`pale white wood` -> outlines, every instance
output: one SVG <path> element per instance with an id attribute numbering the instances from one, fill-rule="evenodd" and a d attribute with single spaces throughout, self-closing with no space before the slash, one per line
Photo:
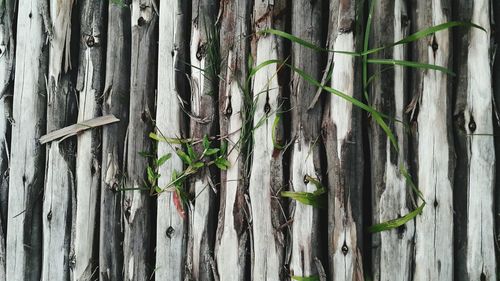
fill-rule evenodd
<path id="1" fill-rule="evenodd" d="M 415 263 L 414 276 L 414 281 L 433 280 L 453 280 L 453 203 L 452 180 L 449 172 L 452 164 L 449 153 L 451 144 L 448 139 L 448 128 L 447 117 L 449 113 L 448 78 L 447 74 L 436 71 L 424 71 L 422 79 L 422 90 L 419 101 L 418 128 L 418 157 L 417 161 L 418 171 L 418 186 L 428 204 L 416 219 Z M 427 46 L 428 63 L 448 67 L 450 42 L 448 30 L 443 30 L 434 35 L 440 47 L 435 52 L 431 45 Z M 440 0 L 433 0 L 431 4 L 432 17 L 432 26 L 449 21 Z M 433 206 L 436 201 L 438 206 Z M 419 199 L 419 204 L 423 203 Z"/>
<path id="2" fill-rule="evenodd" d="M 12 144 L 10 170 L 9 211 L 6 250 L 6 280 L 13 281 L 36 281 L 40 280 L 41 260 L 41 199 L 40 195 L 43 189 L 44 166 L 43 149 L 38 142 L 38 138 L 45 132 L 45 86 L 47 54 L 43 49 L 46 40 L 40 10 L 40 2 L 35 0 L 18 1 L 18 6 L 16 52 L 24 55 L 17 58 L 15 67 L 16 77 L 14 84 L 14 90 L 12 134 Z"/>
<path id="3" fill-rule="evenodd" d="M 175 79 L 179 77 L 185 77 L 181 69 L 176 69 L 185 62 L 179 62 L 184 54 L 184 50 L 179 50 L 184 42 L 178 42 L 177 38 L 182 38 L 183 29 L 185 6 L 181 0 L 160 1 L 159 30 L 158 89 L 156 124 L 158 131 L 166 137 L 181 138 L 181 120 L 183 112 L 178 94 L 184 89 L 179 89 Z M 157 203 L 156 266 L 155 276 L 157 280 L 163 280 L 182 281 L 184 277 L 184 267 L 186 251 L 186 232 L 187 221 L 180 216 L 174 204 L 172 192 L 163 192 L 158 197 Z M 158 142 L 158 158 L 170 152 L 172 158 L 159 168 L 160 178 L 157 183 L 163 188 L 170 183 L 173 171 L 182 172 L 184 163 L 176 155 L 174 146 L 164 142 Z"/>
<path id="4" fill-rule="evenodd" d="M 80 121 L 76 124 L 65 127 L 55 131 L 49 133 L 45 135 L 40 138 L 40 143 L 44 144 L 51 141 L 62 138 L 61 141 L 68 137 L 76 135 L 84 131 L 91 129 L 98 128 L 98 127 L 110 124 L 121 121 L 111 114 L 110 115 L 102 116 Z"/>
<path id="5" fill-rule="evenodd" d="M 482 0 L 473 0 L 472 21 L 486 29 L 486 32 L 475 28 L 470 29 L 470 42 L 468 46 L 467 73 L 467 104 L 464 111 L 466 128 L 466 134 L 472 134 L 467 137 L 467 156 L 469 165 L 468 170 L 469 175 L 467 183 L 467 222 L 466 263 L 468 280 L 497 280 L 497 274 L 495 252 L 496 247 L 494 233 L 494 223 L 493 188 L 495 184 L 495 152 L 493 132 L 492 107 L 492 87 L 490 61 L 490 1 Z M 475 129 L 471 130 L 470 122 L 475 122 Z"/>

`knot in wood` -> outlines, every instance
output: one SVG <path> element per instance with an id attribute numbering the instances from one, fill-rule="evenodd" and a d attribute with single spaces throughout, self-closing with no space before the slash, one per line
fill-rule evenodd
<path id="1" fill-rule="evenodd" d="M 96 40 L 95 40 L 94 36 L 90 35 L 88 36 L 87 36 L 86 40 L 86 44 L 88 47 L 92 47 L 96 44 Z"/>
<path id="2" fill-rule="evenodd" d="M 344 244 L 341 249 L 342 252 L 344 256 L 347 255 L 348 251 L 349 251 L 348 247 L 345 243 L 344 241 Z"/>
<path id="3" fill-rule="evenodd" d="M 47 220 L 50 221 L 51 221 L 52 217 L 52 211 L 50 210 L 47 215 Z"/>
<path id="4" fill-rule="evenodd" d="M 172 238 L 173 234 L 174 234 L 175 230 L 172 226 L 169 226 L 166 231 L 166 235 L 168 238 Z"/>
<path id="5" fill-rule="evenodd" d="M 145 21 L 144 17 L 139 17 L 137 22 L 138 26 L 142 26 L 146 24 L 146 19 Z"/>
<path id="6" fill-rule="evenodd" d="M 468 127 L 469 127 L 470 132 L 474 132 L 475 131 L 477 127 L 476 128 L 476 124 L 474 120 L 471 120 L 469 123 Z"/>
<path id="7" fill-rule="evenodd" d="M 308 184 L 310 182 L 308 176 L 309 175 L 305 175 L 303 179 L 304 184 Z"/>

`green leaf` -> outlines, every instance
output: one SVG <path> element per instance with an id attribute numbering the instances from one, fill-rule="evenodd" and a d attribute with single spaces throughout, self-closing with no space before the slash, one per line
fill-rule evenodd
<path id="1" fill-rule="evenodd" d="M 205 164 L 206 163 L 200 162 L 194 162 L 192 166 L 197 169 L 202 168 Z"/>
<path id="2" fill-rule="evenodd" d="M 150 138 L 159 142 L 166 142 L 172 144 L 180 144 L 187 143 L 188 140 L 175 138 L 166 138 L 158 135 L 154 133 L 150 133 L 149 136 Z"/>
<path id="3" fill-rule="evenodd" d="M 148 153 L 150 152 L 143 151 L 138 152 L 139 155 L 146 158 L 152 158 L 156 156 L 152 154 Z"/>
<path id="4" fill-rule="evenodd" d="M 456 27 L 478 28 L 486 32 L 484 28 L 476 24 L 469 22 L 452 21 L 440 24 L 439 24 L 417 32 L 410 35 L 398 41 L 385 46 L 375 48 L 363 52 L 362 55 L 372 54 L 385 49 L 388 48 L 403 44 L 407 44 L 418 40 L 429 35 L 431 35 L 439 31 Z"/>
<path id="5" fill-rule="evenodd" d="M 296 276 L 292 276 L 291 278 L 292 280 L 303 281 L 320 281 L 320 280 L 319 276 L 315 275 L 313 276 L 304 277 Z"/>
<path id="6" fill-rule="evenodd" d="M 230 163 L 227 159 L 220 157 L 219 156 L 214 162 L 217 167 L 222 170 L 226 170 L 230 167 Z"/>
<path id="7" fill-rule="evenodd" d="M 317 179 L 311 177 L 306 175 L 305 179 L 316 186 L 316 190 L 313 192 L 297 192 L 285 191 L 281 192 L 281 196 L 284 197 L 290 198 L 299 202 L 306 205 L 310 205 L 316 208 L 323 208 L 325 205 L 324 196 L 322 195 L 326 193 L 326 190 Z"/>
<path id="8" fill-rule="evenodd" d="M 400 218 L 391 220 L 378 224 L 371 226 L 368 230 L 373 233 L 378 232 L 384 231 L 396 228 L 401 226 L 413 219 L 418 215 L 422 213 L 422 211 L 426 204 L 424 201 L 418 208 L 411 212 Z"/>
<path id="9" fill-rule="evenodd" d="M 210 146 L 211 142 L 209 140 L 207 135 L 206 134 L 203 138 L 203 145 L 204 149 L 208 149 Z"/>
<path id="10" fill-rule="evenodd" d="M 281 116 L 281 114 L 277 113 L 275 117 L 272 125 L 271 134 L 273 145 L 274 148 L 280 150 L 284 148 L 283 146 L 276 141 L 276 131 L 280 122 Z"/>
<path id="11" fill-rule="evenodd" d="M 183 151 L 179 149 L 177 149 L 176 152 L 177 154 L 184 163 L 190 165 L 192 162 L 189 156 Z"/>
<path id="12" fill-rule="evenodd" d="M 161 157 L 156 161 L 156 165 L 159 167 L 161 166 L 167 161 L 171 158 L 171 153 L 167 153 L 169 154 L 164 155 Z"/>
<path id="13" fill-rule="evenodd" d="M 385 59 L 368 59 L 367 62 L 372 64 L 393 65 L 397 65 L 414 68 L 423 69 L 428 69 L 440 71 L 448 74 L 455 77 L 455 73 L 444 67 L 436 65 L 430 64 L 421 63 L 412 61 L 401 60 Z"/>
<path id="14" fill-rule="evenodd" d="M 186 145 L 187 149 L 189 157 L 190 157 L 191 161 L 193 161 L 197 159 L 198 159 L 197 155 L 194 150 L 192 146 L 193 145 L 187 144 Z"/>
<path id="15" fill-rule="evenodd" d="M 205 154 L 206 156 L 210 156 L 215 154 L 219 152 L 221 150 L 218 148 L 210 148 L 206 150 Z"/>
<path id="16" fill-rule="evenodd" d="M 147 172 L 148 182 L 153 185 L 155 183 L 156 179 L 156 174 L 152 168 L 153 167 L 148 166 L 147 168 Z"/>
<path id="17" fill-rule="evenodd" d="M 258 32 L 260 33 L 267 34 L 272 34 L 289 40 L 293 42 L 316 51 L 326 52 L 330 52 L 349 55 L 354 56 L 360 56 L 360 54 L 355 52 L 333 50 L 319 47 L 316 45 L 310 42 L 304 40 L 286 32 L 278 30 L 272 29 L 267 29 L 262 31 Z"/>

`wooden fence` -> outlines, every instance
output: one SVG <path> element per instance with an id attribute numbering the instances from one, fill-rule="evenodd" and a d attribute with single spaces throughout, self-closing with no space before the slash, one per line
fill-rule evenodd
<path id="1" fill-rule="evenodd" d="M 495 54 L 500 35 L 494 27 L 500 20 L 500 2 L 483 0 L 142 0 L 0 0 L 0 281 L 167 280 L 254 281 L 301 280 L 497 280 L 498 226 L 500 222 L 496 159 L 500 153 L 500 62 Z M 78 123 L 80 132 L 45 142 L 39 139 L 44 135 Z M 86 121 L 112 114 L 121 121 L 90 128 Z"/>

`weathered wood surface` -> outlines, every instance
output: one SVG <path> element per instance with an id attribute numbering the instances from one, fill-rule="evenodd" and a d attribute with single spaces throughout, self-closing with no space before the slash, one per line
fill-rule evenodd
<path id="1" fill-rule="evenodd" d="M 77 137 L 76 183 L 76 192 L 75 213 L 73 217 L 73 228 L 71 261 L 74 265 L 71 278 L 75 280 L 89 280 L 98 275 L 98 263 L 96 250 L 98 233 L 98 214 L 101 177 L 101 137 L 100 130 L 93 130 L 82 132 Z M 79 93 L 78 110 L 78 122 L 90 119 L 101 115 L 101 105 L 104 83 L 104 61 L 105 27 L 103 19 L 105 4 L 99 0 L 88 0 L 79 3 L 80 7 L 80 46 L 77 88 Z"/>
<path id="2" fill-rule="evenodd" d="M 41 13 L 41 1 L 33 1 L 19 1 L 17 9 L 17 31 L 16 50 L 18 54 L 24 54 L 16 59 L 14 89 L 12 132 L 12 139 L 17 141 L 12 142 L 10 158 L 9 191 L 6 248 L 6 280 L 19 281 L 31 281 L 40 280 L 42 262 L 42 207 L 44 176 L 45 148 L 39 144 L 38 138 L 46 132 L 46 84 L 48 57 L 48 49 L 45 43 L 47 39 Z"/>
<path id="3" fill-rule="evenodd" d="M 286 73 L 281 64 L 272 64 L 257 72 L 253 79 L 252 90 L 255 109 L 254 108 L 253 124 L 254 130 L 253 135 L 254 143 L 252 153 L 252 165 L 250 175 L 248 191 L 251 205 L 252 231 L 252 257 L 250 261 L 253 280 L 284 280 L 286 276 L 284 265 L 286 222 L 285 208 L 279 194 L 284 188 L 285 184 L 283 159 L 285 140 L 283 125 L 285 83 L 283 77 Z M 258 32 L 271 28 L 284 30 L 286 21 L 286 1 L 256 1 L 254 5 L 253 32 Z M 255 60 L 254 68 L 268 60 L 284 60 L 284 40 L 274 35 L 267 35 L 255 34 L 253 39 L 252 56 Z"/>
<path id="4" fill-rule="evenodd" d="M 186 1 L 180 0 L 160 1 L 159 30 L 158 80 L 156 123 L 158 135 L 179 138 L 187 138 L 187 116 L 184 108 L 187 101 L 186 88 L 188 80 L 186 74 L 187 46 L 187 31 L 188 13 Z M 184 280 L 184 268 L 186 260 L 185 256 L 187 244 L 187 220 L 180 216 L 174 204 L 174 192 L 164 192 L 158 195 L 157 204 L 156 253 L 156 267 L 155 276 L 157 280 L 165 280 L 180 281 Z M 158 181 L 159 187 L 164 188 L 171 182 L 173 171 L 181 172 L 183 168 L 183 163 L 176 155 L 175 148 L 172 144 L 161 142 L 158 146 L 158 159 L 169 153 L 174 156 L 158 169 L 162 176 Z"/>
<path id="5" fill-rule="evenodd" d="M 322 131 L 326 152 L 328 184 L 329 193 L 328 200 L 328 253 L 330 268 L 330 280 L 360 280 L 364 278 L 363 267 L 363 260 L 361 251 L 363 239 L 362 218 L 363 195 L 362 191 L 364 176 L 363 136 L 361 128 L 361 111 L 342 98 L 329 94 L 326 100 Z M 363 16 L 359 12 L 360 1 L 350 0 L 352 1 L 330 1 L 329 48 L 336 50 L 353 52 L 357 50 L 362 43 L 361 32 L 355 30 L 357 22 Z M 359 100 L 362 100 L 362 87 L 354 81 L 359 81 L 361 76 L 360 67 L 360 60 L 356 61 L 353 57 L 342 54 L 334 54 L 330 58 L 333 69 L 331 81 L 331 87 Z"/>
<path id="6" fill-rule="evenodd" d="M 370 64 L 368 76 L 376 74 L 367 90 L 368 100 L 363 98 L 362 58 L 331 52 L 319 52 L 262 31 L 268 28 L 283 30 L 319 46 L 344 51 L 360 51 L 369 5 L 362 0 L 264 0 L 209 1 L 151 0 L 13 1 L 0 1 L 0 281 L 49 280 L 294 280 L 291 275 L 329 280 L 496 280 L 498 264 L 498 183 L 496 179 L 500 127 L 498 117 L 500 65 L 494 51 L 500 37 L 495 29 L 500 17 L 500 5 L 492 0 L 457 1 L 433 0 L 426 1 L 378 0 L 375 6 L 369 48 L 387 45 L 419 30 L 452 20 L 473 21 L 487 30 L 464 28 L 443 30 L 407 45 L 399 45 L 368 55 L 373 58 L 419 61 L 446 67 L 458 74 L 455 78 L 440 71 Z M 187 217 L 182 219 L 174 192 L 155 195 L 147 189 L 146 170 L 155 160 L 141 152 L 159 157 L 171 152 L 173 157 L 158 168 L 160 188 L 169 185 L 174 170 L 180 172 L 187 167 L 175 154 L 178 143 L 157 143 L 147 136 L 154 131 L 164 137 L 193 141 L 196 152 L 201 152 L 200 138 L 210 136 L 213 147 L 228 144 L 229 169 L 203 168 L 185 182 L 190 199 L 183 204 Z M 253 73 L 250 68 L 272 59 L 284 60 L 326 84 L 370 105 L 383 114 L 399 145 L 396 151 L 373 117 L 337 96 L 319 90 L 286 66 L 274 62 Z M 369 234 L 369 225 L 404 216 L 422 203 L 399 168 L 406 167 L 427 203 L 422 214 L 395 230 Z M 316 191 L 316 179 L 327 189 L 323 210 L 280 195 L 282 191 Z M 112 114 L 121 121 L 93 128 L 76 123 Z"/>
<path id="7" fill-rule="evenodd" d="M 489 226 L 494 225 L 493 198 L 493 189 L 495 182 L 495 150 L 493 134 L 493 120 L 492 87 L 489 47 L 491 34 L 490 17 L 490 1 L 477 0 L 473 1 L 460 1 L 464 8 L 459 10 L 457 18 L 463 21 L 471 21 L 483 27 L 485 31 L 477 29 L 459 30 L 455 46 L 457 53 L 456 67 L 458 77 L 456 86 L 454 110 L 457 165 L 454 187 L 455 197 L 457 220 L 456 225 L 457 261 L 455 269 L 456 280 L 497 280 L 497 275 L 495 255 L 495 230 Z"/>
<path id="8" fill-rule="evenodd" d="M 415 261 L 413 279 L 417 281 L 422 280 L 453 280 L 453 226 L 453 181 L 455 162 L 451 123 L 451 78 L 446 73 L 430 70 L 415 71 L 412 76 L 411 89 L 412 103 L 410 119 L 414 141 L 414 165 L 417 184 L 424 198 L 428 204 L 424 209 L 421 215 L 416 218 L 415 241 Z M 450 39 L 451 31 L 444 30 L 417 42 L 414 46 L 412 60 L 438 65 L 451 68 Z M 412 19 L 414 24 L 411 29 L 412 33 L 430 26 L 440 24 L 450 20 L 450 1 L 435 0 L 437 1 L 417 1 L 412 9 Z M 418 199 L 419 204 L 423 203 Z"/>
<path id="9" fill-rule="evenodd" d="M 407 168 L 409 139 L 403 123 L 391 122 L 391 127 L 397 139 L 398 151 L 393 146 L 380 126 L 372 119 L 370 125 L 371 169 L 373 223 L 379 223 L 403 216 L 416 208 L 411 201 L 412 191 L 401 171 L 401 167 Z M 401 228 L 372 235 L 372 267 L 374 280 L 411 280 L 412 270 L 415 223 L 411 221 Z M 379 112 L 383 112 L 399 121 L 407 122 L 407 115 L 405 111 L 409 101 L 407 93 L 407 70 L 400 65 L 386 70 L 387 66 L 372 65 L 370 75 L 383 75 L 384 79 L 376 79 L 372 82 L 369 93 L 370 102 Z M 407 36 L 409 32 L 409 19 L 407 11 L 407 2 L 399 0 L 394 1 L 379 1 L 374 9 L 373 18 L 371 48 L 391 44 Z M 397 46 L 383 51 L 373 57 L 387 59 L 408 60 L 407 46 Z"/>
<path id="10" fill-rule="evenodd" d="M 152 224 L 155 216 L 153 202 L 148 191 L 144 190 L 145 171 L 150 160 L 140 155 L 140 152 L 152 153 L 152 143 L 147 135 L 153 130 L 153 119 L 155 115 L 154 103 L 156 84 L 158 40 L 158 18 L 156 1 L 148 0 L 134 0 L 131 4 L 132 18 L 131 16 L 132 30 L 130 96 L 129 124 L 127 129 L 126 188 L 134 190 L 123 193 L 124 233 L 124 242 L 123 246 L 124 254 L 124 280 L 149 280 L 154 268 L 154 230 Z"/>
<path id="11" fill-rule="evenodd" d="M 75 188 L 75 154 L 76 150 L 75 139 L 70 139 L 59 141 L 55 141 L 47 145 L 46 169 L 42 218 L 43 222 L 43 251 L 42 280 L 68 280 L 70 267 L 70 252 L 72 207 Z M 59 2 L 50 0 L 50 13 L 51 35 L 49 39 L 49 66 L 47 94 L 47 133 L 56 130 L 76 122 L 77 96 L 74 84 L 74 71 L 70 71 L 71 57 L 71 48 L 70 43 L 72 34 L 71 19 L 74 1 Z M 42 145 L 43 136 L 39 140 Z"/>
<path id="12" fill-rule="evenodd" d="M 217 89 L 218 77 L 216 71 L 219 61 L 213 56 L 214 50 L 218 50 L 217 31 L 215 24 L 217 13 L 217 1 L 203 0 L 196 0 L 192 2 L 191 21 L 191 36 L 190 43 L 191 87 L 190 138 L 199 140 L 205 136 L 214 136 L 218 133 L 217 114 L 217 101 L 218 93 Z M 196 280 L 213 280 L 214 271 L 212 268 L 214 240 L 216 228 L 215 209 L 215 199 L 216 195 L 210 181 L 217 182 L 217 173 L 204 166 L 189 183 L 189 193 L 195 197 L 194 202 L 190 203 L 188 234 L 188 246 L 187 277 Z M 202 148 L 198 145 L 194 149 L 199 155 Z"/>
<path id="13" fill-rule="evenodd" d="M 113 114 L 120 120 L 119 122 L 102 128 L 102 157 L 100 205 L 99 250 L 99 279 L 105 281 L 120 280 L 123 272 L 123 227 L 122 204 L 123 193 L 119 190 L 123 188 L 125 177 L 125 148 L 128 119 L 130 83 L 131 16 L 129 7 L 110 3 L 108 7 L 108 14 L 106 68 L 104 94 L 102 104 L 102 115 Z"/>
<path id="14" fill-rule="evenodd" d="M 306 81 L 296 73 L 292 71 L 290 100 L 291 108 L 291 155 L 289 189 L 295 192 L 314 192 L 318 187 L 306 177 L 310 177 L 321 183 L 323 179 L 320 155 L 322 146 L 321 133 L 321 118 L 323 105 L 321 100 L 310 109 L 311 102 L 316 93 L 317 88 Z M 319 210 L 309 205 L 302 204 L 293 200 L 290 204 L 290 219 L 294 219 L 291 228 L 291 242 L 288 248 L 290 257 L 289 262 L 291 275 L 305 277 L 317 275 L 318 271 L 314 259 L 321 257 L 322 253 L 319 238 Z M 318 46 L 322 46 L 321 34 L 327 30 L 321 26 L 323 1 L 315 1 L 301 0 L 291 2 L 291 33 Z M 321 54 L 298 44 L 293 44 L 291 50 L 291 57 L 293 65 L 307 73 L 317 80 L 321 80 Z"/>

